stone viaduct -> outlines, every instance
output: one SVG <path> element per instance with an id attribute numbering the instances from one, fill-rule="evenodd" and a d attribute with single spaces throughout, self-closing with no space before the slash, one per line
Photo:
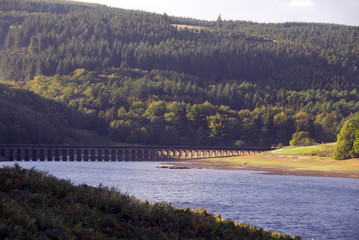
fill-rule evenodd
<path id="1" fill-rule="evenodd" d="M 0 145 L 0 160 L 3 161 L 159 161 L 168 160 L 191 159 L 199 158 L 220 157 L 235 156 L 259 153 L 265 151 L 271 150 L 271 148 L 247 148 L 225 147 L 198 147 L 148 146 L 82 146 L 60 145 L 8 145 Z"/>

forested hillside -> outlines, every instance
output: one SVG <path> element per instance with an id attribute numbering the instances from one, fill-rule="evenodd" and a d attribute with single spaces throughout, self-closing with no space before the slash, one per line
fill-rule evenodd
<path id="1" fill-rule="evenodd" d="M 31 99 L 41 99 L 59 107 L 45 113 L 43 108 L 37 108 L 31 100 L 25 102 L 33 114 L 26 114 L 23 125 L 35 126 L 35 119 L 46 120 L 48 127 L 62 126 L 66 129 L 86 129 L 120 142 L 139 144 L 200 145 L 213 144 L 242 146 L 259 145 L 288 144 L 295 132 L 309 132 L 311 138 L 318 142 L 335 141 L 343 122 L 359 110 L 359 28 L 339 25 L 302 23 L 264 24 L 236 21 L 202 21 L 136 11 L 124 10 L 97 5 L 62 1 L 16 0 L 3 0 L 0 4 L 0 77 L 3 82 L 0 98 L 6 110 L 0 117 L 1 143 L 47 143 L 51 140 L 42 137 L 13 138 L 23 127 L 15 127 L 10 118 L 19 109 L 17 97 L 10 98 L 9 92 L 24 93 Z M 52 138 L 51 142 L 65 143 L 69 137 Z M 62 117 L 50 119 L 57 114 Z"/>

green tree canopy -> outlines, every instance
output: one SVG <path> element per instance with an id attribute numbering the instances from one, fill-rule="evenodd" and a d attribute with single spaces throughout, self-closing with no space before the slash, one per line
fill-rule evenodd
<path id="1" fill-rule="evenodd" d="M 336 148 L 336 152 L 334 154 L 334 158 L 341 160 L 343 159 L 354 158 L 359 157 L 359 112 L 354 115 L 354 117 L 350 119 L 345 122 L 343 127 L 338 135 L 337 139 L 338 139 Z"/>
<path id="2" fill-rule="evenodd" d="M 309 132 L 300 131 L 302 132 L 297 132 L 293 134 L 292 140 L 290 141 L 290 145 L 293 146 L 306 146 L 313 145 L 315 142 L 310 136 Z"/>

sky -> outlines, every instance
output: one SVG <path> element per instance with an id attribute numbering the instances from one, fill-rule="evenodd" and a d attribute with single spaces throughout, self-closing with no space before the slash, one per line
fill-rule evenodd
<path id="1" fill-rule="evenodd" d="M 308 22 L 341 24 L 355 26 L 359 26 L 359 0 L 76 0 L 79 1 L 97 3 L 113 7 L 126 9 L 141 10 L 161 14 L 165 13 L 170 16 L 187 17 L 204 20 L 216 20 L 220 14 L 223 20 L 239 20 L 265 23 L 294 22 Z"/>

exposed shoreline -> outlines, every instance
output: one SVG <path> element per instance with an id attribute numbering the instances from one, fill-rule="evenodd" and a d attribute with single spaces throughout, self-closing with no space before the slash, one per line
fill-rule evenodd
<path id="1" fill-rule="evenodd" d="M 258 171 L 262 174 L 277 175 L 305 176 L 324 177 L 347 178 L 359 179 L 359 159 L 354 159 L 342 161 L 335 160 L 328 158 L 306 157 L 285 155 L 273 154 L 261 154 L 257 155 L 250 155 L 235 157 L 228 157 L 203 159 L 181 160 L 174 162 L 167 162 L 162 164 L 168 165 L 172 165 L 176 168 L 204 168 L 230 170 L 249 170 Z"/>

